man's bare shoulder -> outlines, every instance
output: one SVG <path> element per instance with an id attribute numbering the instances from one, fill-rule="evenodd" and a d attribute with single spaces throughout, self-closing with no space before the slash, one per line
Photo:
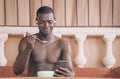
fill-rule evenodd
<path id="1" fill-rule="evenodd" d="M 64 56 L 63 54 L 63 58 L 67 55 L 70 54 L 71 54 L 71 46 L 69 41 L 63 38 L 59 38 L 59 44 L 61 49 L 62 47 L 62 53 L 65 54 Z"/>
<path id="2" fill-rule="evenodd" d="M 66 45 L 68 46 L 70 44 L 68 40 L 64 39 L 65 38 L 55 37 L 59 40 L 59 44 L 63 46 L 67 46 Z"/>

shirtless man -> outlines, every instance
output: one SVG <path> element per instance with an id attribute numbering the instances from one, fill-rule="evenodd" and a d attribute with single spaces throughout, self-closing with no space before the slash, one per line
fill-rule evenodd
<path id="1" fill-rule="evenodd" d="M 38 9 L 36 14 L 37 18 L 36 19 L 37 23 L 36 24 L 38 25 L 39 33 L 31 35 L 30 34 L 26 34 L 28 35 L 22 39 L 19 45 L 19 53 L 13 66 L 13 70 L 16 75 L 18 75 L 22 73 L 25 69 L 27 66 L 27 76 L 37 76 L 37 71 L 45 71 L 50 70 L 55 71 L 54 76 L 59 77 L 70 77 L 74 76 L 73 67 L 72 69 L 71 52 L 71 48 L 69 43 L 63 39 L 56 36 L 52 34 L 53 26 L 54 28 L 55 18 L 54 13 L 52 9 L 50 7 L 44 6 Z M 59 60 L 63 60 L 68 61 L 68 67 L 66 68 L 56 68 L 56 64 L 58 61 Z"/>

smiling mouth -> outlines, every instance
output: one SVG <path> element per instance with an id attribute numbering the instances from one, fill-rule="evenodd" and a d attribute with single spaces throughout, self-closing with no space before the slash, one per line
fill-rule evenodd
<path id="1" fill-rule="evenodd" d="M 50 29 L 43 29 L 43 31 L 48 32 L 50 32 Z"/>
<path id="2" fill-rule="evenodd" d="M 50 30 L 50 28 L 45 28 L 42 30 Z"/>

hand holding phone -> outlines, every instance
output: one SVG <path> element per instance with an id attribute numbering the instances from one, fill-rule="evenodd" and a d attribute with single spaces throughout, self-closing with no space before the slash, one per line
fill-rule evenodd
<path id="1" fill-rule="evenodd" d="M 65 60 L 59 60 L 57 63 L 57 68 L 56 68 L 54 76 L 57 77 L 70 77 L 71 76 L 72 78 L 73 74 L 69 67 L 69 62 Z"/>

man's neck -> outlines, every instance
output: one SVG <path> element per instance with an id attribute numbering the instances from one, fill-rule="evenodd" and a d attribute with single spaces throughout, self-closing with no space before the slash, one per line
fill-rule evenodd
<path id="1" fill-rule="evenodd" d="M 39 32 L 38 37 L 41 41 L 50 41 L 53 37 L 53 35 L 52 34 L 46 35 L 44 35 L 40 33 Z"/>

